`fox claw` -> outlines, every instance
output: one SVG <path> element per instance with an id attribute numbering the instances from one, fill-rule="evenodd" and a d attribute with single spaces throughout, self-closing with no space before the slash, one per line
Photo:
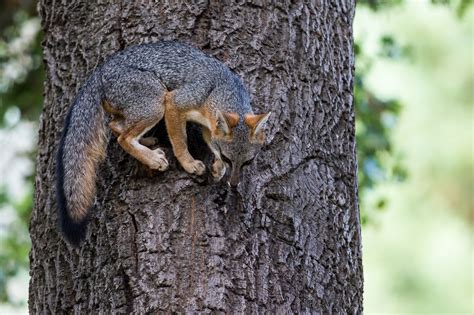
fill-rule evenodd
<path id="1" fill-rule="evenodd" d="M 152 159 L 152 162 L 150 166 L 151 169 L 155 169 L 160 171 L 164 171 L 169 168 L 169 164 L 165 156 L 164 152 L 160 149 L 156 149 L 152 151 L 155 153 Z"/>
<path id="2" fill-rule="evenodd" d="M 205 170 L 205 166 L 203 162 L 198 160 L 195 160 L 191 162 L 186 164 L 183 164 L 183 167 L 188 173 L 193 174 L 200 175 L 204 174 Z"/>
<path id="3" fill-rule="evenodd" d="M 226 167 L 222 160 L 215 160 L 215 161 L 212 166 L 211 171 L 212 176 L 213 176 L 215 181 L 217 181 L 221 180 L 223 176 L 224 176 L 226 171 Z"/>

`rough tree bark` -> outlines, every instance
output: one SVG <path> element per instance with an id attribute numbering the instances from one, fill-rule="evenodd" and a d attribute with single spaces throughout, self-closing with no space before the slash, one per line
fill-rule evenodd
<path id="1" fill-rule="evenodd" d="M 32 243 L 29 309 L 32 314 L 155 313 L 160 311 L 187 312 L 225 311 L 234 313 L 360 313 L 362 309 L 362 288 L 361 241 L 357 193 L 355 144 L 354 133 L 352 23 L 355 3 L 351 0 L 288 1 L 242 1 L 230 4 L 225 1 L 160 1 L 58 1 L 44 0 L 38 3 L 44 30 L 43 44 L 46 73 L 44 111 L 41 119 L 37 163 L 35 204 L 30 226 Z M 168 146 L 167 153 L 172 165 L 168 172 L 150 174 L 119 147 L 113 136 L 107 148 L 108 157 L 99 170 L 98 192 L 86 241 L 79 250 L 68 246 L 58 233 L 54 185 L 54 159 L 66 110 L 88 74 L 110 54 L 129 45 L 162 39 L 179 39 L 201 48 L 220 59 L 242 76 L 249 87 L 256 112 L 273 111 L 267 134 L 267 144 L 254 163 L 245 170 L 239 196 L 228 192 L 225 184 L 215 184 L 208 178 L 193 178 L 180 169 Z M 210 162 L 203 143 L 195 140 L 193 153 Z"/>

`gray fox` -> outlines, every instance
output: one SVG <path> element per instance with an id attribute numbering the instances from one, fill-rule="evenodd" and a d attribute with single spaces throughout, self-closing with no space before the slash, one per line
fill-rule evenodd
<path id="1" fill-rule="evenodd" d="M 168 167 L 168 161 L 160 148 L 152 150 L 145 146 L 150 140 L 142 136 L 164 118 L 174 155 L 188 173 L 202 175 L 205 171 L 205 165 L 191 156 L 187 147 L 186 122 L 193 121 L 203 126 L 203 137 L 215 157 L 210 171 L 216 180 L 220 180 L 226 173 L 226 161 L 231 167 L 229 184 L 235 188 L 240 180 L 240 168 L 251 160 L 264 142 L 265 137 L 263 127 L 271 113 L 255 115 L 252 111 L 249 94 L 240 78 L 220 61 L 189 45 L 172 40 L 129 47 L 112 55 L 91 74 L 76 96 L 66 118 L 57 156 L 56 168 L 57 184 L 56 188 L 60 222 L 65 237 L 72 245 L 79 245 L 85 236 L 87 223 L 96 190 L 96 169 L 105 156 L 106 145 L 110 134 L 107 129 L 107 124 L 124 150 L 151 169 L 165 171 Z"/>

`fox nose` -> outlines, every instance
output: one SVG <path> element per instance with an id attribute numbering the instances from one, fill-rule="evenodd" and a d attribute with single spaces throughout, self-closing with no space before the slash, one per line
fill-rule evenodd
<path id="1" fill-rule="evenodd" d="M 240 173 L 238 169 L 234 168 L 233 168 L 231 173 L 230 178 L 228 182 L 228 184 L 230 187 L 235 189 L 238 188 L 238 187 L 240 183 Z"/>
<path id="2" fill-rule="evenodd" d="M 239 181 L 235 181 L 229 180 L 228 183 L 229 187 L 233 188 L 234 189 L 239 188 L 237 187 L 241 184 L 240 183 Z"/>

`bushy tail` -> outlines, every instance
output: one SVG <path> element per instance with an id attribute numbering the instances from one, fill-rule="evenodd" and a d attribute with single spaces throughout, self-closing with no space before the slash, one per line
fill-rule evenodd
<path id="1" fill-rule="evenodd" d="M 60 223 L 65 238 L 72 244 L 77 246 L 84 239 L 89 216 L 89 211 L 93 202 L 96 190 L 96 172 L 98 165 L 105 157 L 107 138 L 105 115 L 101 103 L 104 96 L 98 70 L 86 82 L 79 92 L 69 110 L 64 124 L 64 128 L 57 155 L 56 168 L 57 185 L 56 189 Z"/>

